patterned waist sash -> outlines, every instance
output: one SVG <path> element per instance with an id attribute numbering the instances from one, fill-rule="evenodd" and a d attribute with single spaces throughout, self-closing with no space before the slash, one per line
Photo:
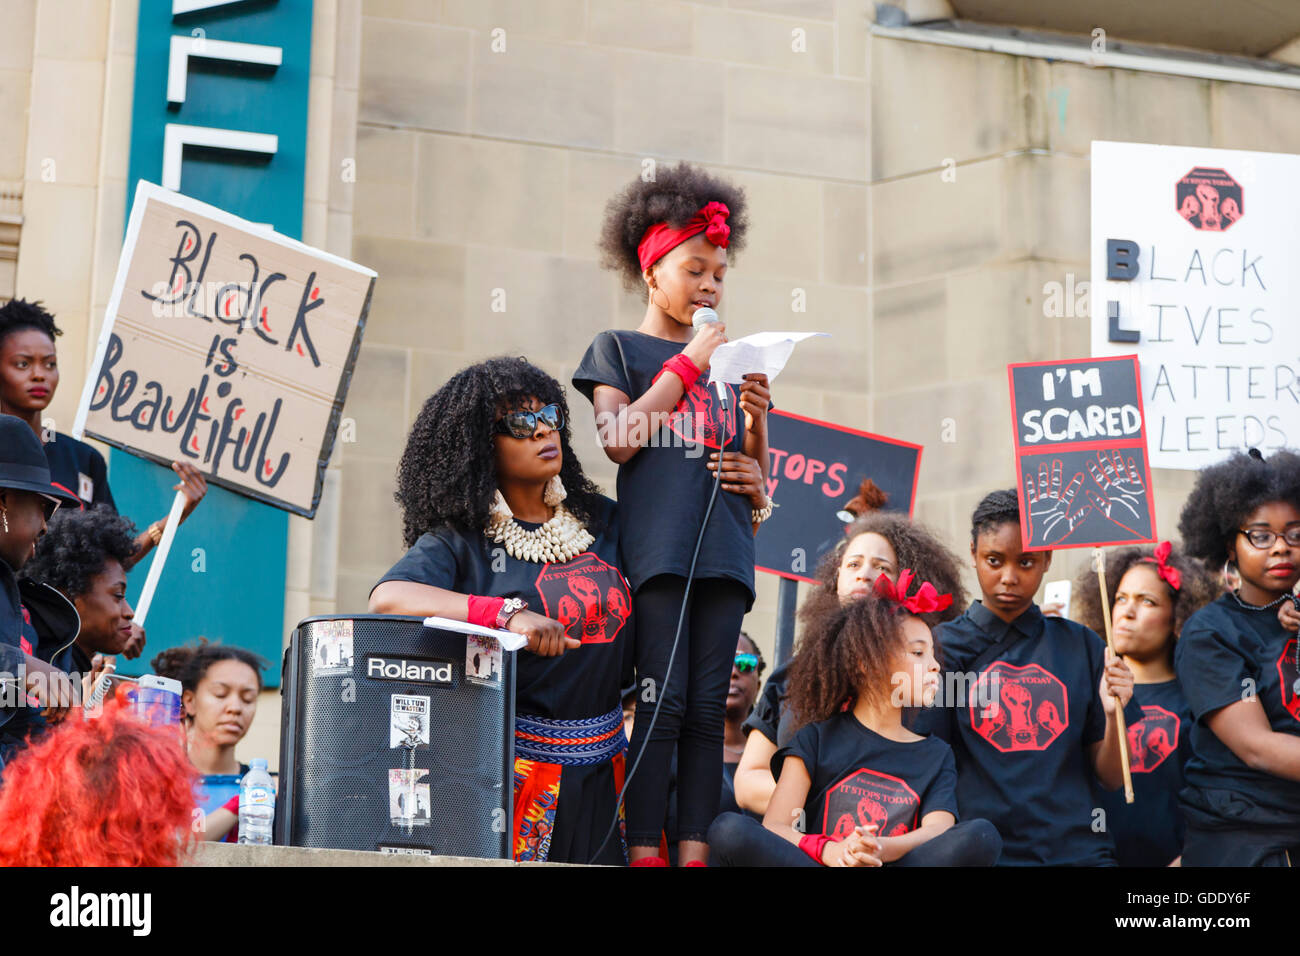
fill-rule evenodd
<path id="1" fill-rule="evenodd" d="M 517 758 L 565 766 L 593 765 L 609 761 L 626 749 L 627 744 L 623 724 L 623 713 L 621 707 L 617 707 L 605 715 L 595 718 L 568 720 L 554 720 L 526 715 L 515 715 L 515 754 Z"/>

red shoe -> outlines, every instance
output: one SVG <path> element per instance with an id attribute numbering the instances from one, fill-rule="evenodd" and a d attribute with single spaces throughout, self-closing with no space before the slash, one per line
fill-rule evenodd
<path id="1" fill-rule="evenodd" d="M 684 866 L 689 867 L 707 867 L 708 865 L 707 861 L 697 860 L 692 860 L 685 863 Z"/>
<path id="2" fill-rule="evenodd" d="M 648 856 L 632 862 L 628 866 L 635 867 L 667 867 L 667 862 L 658 856 Z"/>

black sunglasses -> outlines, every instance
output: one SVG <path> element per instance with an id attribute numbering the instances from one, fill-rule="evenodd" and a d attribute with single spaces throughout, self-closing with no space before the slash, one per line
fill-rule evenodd
<path id="1" fill-rule="evenodd" d="M 563 412 L 558 404 L 550 404 L 534 412 L 522 410 L 510 411 L 495 423 L 495 432 L 517 438 L 524 439 L 534 435 L 539 421 L 550 430 L 557 431 L 564 426 Z"/>

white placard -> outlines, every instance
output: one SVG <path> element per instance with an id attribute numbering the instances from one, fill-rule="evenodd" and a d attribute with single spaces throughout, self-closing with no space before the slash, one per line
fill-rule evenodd
<path id="1" fill-rule="evenodd" d="M 1267 454 L 1280 448 L 1300 446 L 1300 323 L 1296 320 L 1297 258 L 1300 253 L 1300 155 L 1104 142 L 1092 142 L 1090 328 L 1093 356 L 1139 355 L 1151 465 L 1158 468 L 1198 469 L 1253 446 Z M 1107 280 L 1107 240 L 1131 240 L 1138 248 L 1136 277 L 1128 280 Z M 1118 302 L 1119 328 L 1139 331 L 1139 343 L 1109 342 L 1108 302 Z"/>

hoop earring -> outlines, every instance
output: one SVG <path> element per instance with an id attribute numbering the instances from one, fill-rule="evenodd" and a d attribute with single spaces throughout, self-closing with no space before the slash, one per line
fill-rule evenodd
<path id="1" fill-rule="evenodd" d="M 668 310 L 667 306 L 658 306 L 658 305 L 655 299 L 655 293 L 663 291 L 656 286 L 651 288 L 650 297 L 650 304 L 663 311 L 667 312 Z M 669 299 L 664 292 L 666 303 Z"/>

